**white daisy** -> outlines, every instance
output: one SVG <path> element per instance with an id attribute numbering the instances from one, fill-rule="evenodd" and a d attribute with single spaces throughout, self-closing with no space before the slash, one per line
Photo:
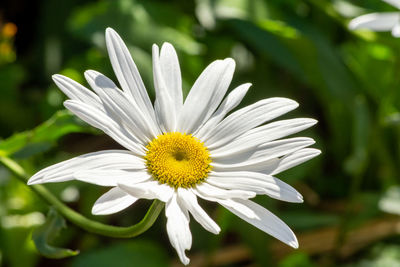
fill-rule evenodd
<path id="1" fill-rule="evenodd" d="M 384 31 L 390 31 L 394 37 L 400 37 L 400 12 L 384 12 L 380 13 L 372 13 L 360 16 L 350 21 L 349 26 L 350 30 L 363 29 L 368 29 L 379 32 Z M 381 0 L 387 3 L 400 10 L 400 0 Z"/>
<path id="2" fill-rule="evenodd" d="M 235 66 L 234 59 L 217 60 L 210 64 L 197 79 L 185 101 L 183 100 L 180 68 L 175 50 L 171 44 L 164 43 L 160 52 L 157 45 L 153 45 L 153 65 L 156 99 L 153 107 L 137 68 L 120 36 L 109 27 L 106 31 L 106 43 L 112 66 L 122 89 L 121 91 L 108 77 L 90 69 L 84 75 L 94 92 L 62 75 L 54 75 L 53 79 L 58 86 L 70 99 L 64 102 L 65 107 L 87 123 L 103 131 L 128 150 L 109 150 L 86 154 L 48 167 L 35 174 L 27 184 L 33 184 L 68 181 L 73 179 L 112 188 L 95 202 L 92 210 L 93 214 L 102 215 L 116 213 L 128 207 L 138 199 L 158 199 L 166 203 L 167 230 L 170 241 L 184 265 L 190 262 L 184 251 L 191 248 L 192 238 L 189 226 L 190 215 L 207 230 L 215 234 L 220 233 L 220 228 L 198 204 L 197 198 L 217 202 L 247 222 L 293 247 L 298 248 L 297 239 L 288 226 L 265 208 L 249 200 L 259 194 L 290 202 L 303 202 L 302 197 L 294 188 L 273 176 L 320 154 L 319 150 L 307 147 L 315 143 L 313 139 L 304 137 L 282 138 L 305 129 L 315 124 L 316 120 L 305 118 L 282 120 L 264 124 L 296 108 L 298 104 L 292 100 L 284 98 L 268 98 L 230 113 L 240 102 L 251 84 L 240 85 L 224 98 L 232 78 Z"/>

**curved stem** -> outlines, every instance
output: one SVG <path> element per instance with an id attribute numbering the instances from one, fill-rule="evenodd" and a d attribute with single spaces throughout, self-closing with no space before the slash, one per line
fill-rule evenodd
<path id="1" fill-rule="evenodd" d="M 30 188 L 45 201 L 56 208 L 59 213 L 72 223 L 89 232 L 111 237 L 124 238 L 128 238 L 137 236 L 149 229 L 153 224 L 164 207 L 164 203 L 158 200 L 154 200 L 154 201 L 144 217 L 139 223 L 129 227 L 121 227 L 104 224 L 90 219 L 71 209 L 59 200 L 49 191 L 42 185 L 30 185 L 29 188 Z M 25 184 L 26 184 L 28 176 L 20 165 L 11 159 L 6 157 L 0 157 L 0 162 L 20 180 Z"/>

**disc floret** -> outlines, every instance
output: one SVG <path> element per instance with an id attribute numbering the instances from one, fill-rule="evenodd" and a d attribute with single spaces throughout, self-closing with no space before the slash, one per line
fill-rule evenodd
<path id="1" fill-rule="evenodd" d="M 192 135 L 178 132 L 173 132 L 169 133 L 165 133 L 156 137 L 146 146 L 147 152 L 145 157 L 147 169 L 155 179 L 162 183 L 165 183 L 175 188 L 181 187 L 188 188 L 204 181 L 207 177 L 212 168 L 210 164 L 212 161 L 208 149 L 202 142 Z"/>

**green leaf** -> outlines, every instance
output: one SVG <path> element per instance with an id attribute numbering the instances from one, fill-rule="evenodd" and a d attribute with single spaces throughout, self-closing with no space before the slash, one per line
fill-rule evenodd
<path id="1" fill-rule="evenodd" d="M 81 121 L 67 111 L 63 110 L 56 113 L 48 120 L 34 129 L 16 134 L 4 140 L 0 141 L 0 155 L 4 156 L 8 156 L 12 155 L 19 158 L 25 158 L 47 150 L 61 137 L 67 134 L 75 132 L 91 132 L 90 128 L 82 123 Z"/>
<path id="2" fill-rule="evenodd" d="M 66 227 L 65 221 L 63 217 L 58 214 L 55 209 L 51 208 L 49 212 L 45 223 L 41 226 L 34 230 L 32 237 L 38 251 L 44 256 L 50 258 L 58 259 L 77 255 L 80 252 L 68 249 L 55 247 L 49 244 L 49 242 L 52 242 L 60 231 L 61 229 Z"/>
<path id="3" fill-rule="evenodd" d="M 166 254 L 166 250 L 155 242 L 140 240 L 135 240 L 133 241 L 126 241 L 110 245 L 106 247 L 90 251 L 91 252 L 83 252 L 80 256 L 73 259 L 71 267 L 81 267 L 92 266 L 101 267 L 114 266 L 117 262 L 117 266 L 134 266 L 149 267 L 168 266 L 169 262 L 168 258 Z"/>

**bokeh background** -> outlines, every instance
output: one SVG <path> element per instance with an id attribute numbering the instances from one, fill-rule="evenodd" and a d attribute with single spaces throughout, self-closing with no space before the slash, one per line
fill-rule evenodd
<path id="1" fill-rule="evenodd" d="M 65 112 L 62 103 L 65 97 L 51 80 L 51 74 L 60 73 L 86 85 L 82 72 L 88 69 L 95 69 L 116 80 L 105 50 L 104 32 L 106 27 L 114 27 L 125 40 L 142 75 L 150 94 L 154 96 L 151 67 L 151 44 L 169 41 L 176 47 L 181 64 L 185 94 L 203 69 L 214 59 L 234 57 L 237 66 L 231 88 L 245 82 L 254 83 L 242 105 L 273 96 L 287 97 L 299 101 L 300 107 L 283 118 L 308 117 L 319 119 L 318 125 L 300 134 L 313 137 L 317 142 L 315 146 L 324 152 L 318 157 L 278 176 L 300 191 L 306 200 L 303 204 L 284 203 L 262 196 L 255 199 L 281 218 L 296 232 L 301 249 L 293 250 L 212 203 L 201 203 L 223 229 L 218 237 L 208 233 L 192 220 L 193 246 L 188 254 L 194 266 L 400 266 L 400 206 L 400 145 L 400 40 L 392 37 L 390 33 L 350 32 L 347 28 L 348 20 L 359 15 L 372 12 L 395 11 L 391 6 L 376 0 L 267 0 L 199 0 L 195 1 L 129 0 L 1 0 L 0 5 L 0 155 L 10 157 L 20 163 L 30 175 L 46 166 L 80 154 L 119 146 L 109 138 Z M 175 252 L 169 243 L 165 227 L 165 216 L 161 215 L 149 231 L 134 239 L 113 239 L 88 233 L 68 222 L 50 245 L 81 251 L 78 255 L 62 259 L 49 259 L 39 254 L 32 240 L 32 231 L 45 222 L 49 207 L 26 186 L 1 167 L 0 172 L 0 266 L 180 266 Z M 90 212 L 92 204 L 106 189 L 78 182 L 45 185 L 51 191 L 72 208 L 93 219 L 114 225 L 129 226 L 140 220 L 150 205 L 149 201 L 142 200 L 123 212 L 110 216 L 93 216 Z"/>

